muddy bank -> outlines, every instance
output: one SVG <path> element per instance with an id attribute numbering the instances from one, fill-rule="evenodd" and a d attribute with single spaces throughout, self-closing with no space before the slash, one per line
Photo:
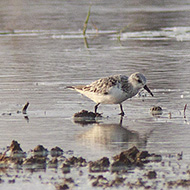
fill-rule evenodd
<path id="1" fill-rule="evenodd" d="M 152 187 L 157 188 L 163 188 L 190 187 L 189 170 L 181 172 L 178 166 L 182 160 L 182 154 L 179 159 L 179 154 L 175 155 L 165 155 L 164 158 L 160 155 L 154 154 L 147 151 L 141 151 L 135 147 L 135 146 L 116 155 L 110 158 L 104 157 L 94 161 L 88 160 L 80 156 L 74 155 L 73 151 L 65 151 L 59 147 L 53 147 L 50 151 L 42 145 L 38 145 L 33 149 L 26 152 L 23 151 L 20 145 L 17 141 L 13 140 L 10 145 L 6 148 L 4 152 L 0 153 L 0 184 L 12 184 L 26 181 L 26 176 L 31 175 L 31 176 L 39 173 L 38 179 L 40 183 L 53 185 L 55 189 L 77 189 L 84 185 L 81 181 L 88 181 L 91 187 L 112 188 L 112 187 L 139 188 L 151 189 Z M 41 177 L 42 175 L 46 175 L 49 171 L 53 171 L 54 175 L 49 179 L 46 177 Z M 169 177 L 175 174 L 175 177 L 171 178 Z M 29 183 L 31 179 L 27 177 Z"/>

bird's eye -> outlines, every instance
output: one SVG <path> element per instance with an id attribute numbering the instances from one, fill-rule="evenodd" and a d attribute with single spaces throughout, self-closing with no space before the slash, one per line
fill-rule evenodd
<path id="1" fill-rule="evenodd" d="M 138 83 L 142 83 L 143 82 L 139 79 L 138 78 Z"/>

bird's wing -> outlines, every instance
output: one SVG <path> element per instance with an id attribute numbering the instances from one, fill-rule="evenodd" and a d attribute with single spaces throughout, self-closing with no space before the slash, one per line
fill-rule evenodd
<path id="1" fill-rule="evenodd" d="M 131 85 L 128 80 L 128 77 L 124 75 L 121 75 L 121 86 L 122 90 L 126 93 L 129 93 L 130 92 L 132 88 Z"/>
<path id="2" fill-rule="evenodd" d="M 122 76 L 120 75 L 116 75 L 112 76 L 105 78 L 100 79 L 91 83 L 91 84 L 84 87 L 83 88 L 84 91 L 86 91 L 102 94 L 108 94 L 110 89 L 114 86 L 119 85 L 117 86 L 121 86 L 121 80 Z"/>

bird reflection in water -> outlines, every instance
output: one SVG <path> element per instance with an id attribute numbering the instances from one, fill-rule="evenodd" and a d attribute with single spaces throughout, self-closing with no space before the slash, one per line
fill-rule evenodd
<path id="1" fill-rule="evenodd" d="M 93 124 L 92 123 L 93 127 L 78 136 L 78 139 L 84 143 L 89 145 L 89 143 L 93 146 L 99 144 L 106 146 L 108 148 L 117 148 L 119 147 L 123 149 L 124 148 L 128 148 L 132 146 L 136 146 L 139 148 L 145 148 L 146 146 L 147 140 L 147 136 L 145 135 L 141 135 L 137 132 L 136 131 L 128 130 L 126 126 L 125 129 L 122 124 L 123 117 L 121 116 L 119 124 L 111 123 L 112 124 L 98 123 Z"/>

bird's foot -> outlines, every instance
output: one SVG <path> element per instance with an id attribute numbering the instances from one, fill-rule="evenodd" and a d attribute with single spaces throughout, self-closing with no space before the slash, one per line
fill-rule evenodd
<path id="1" fill-rule="evenodd" d="M 125 114 L 126 113 L 122 112 L 118 115 L 124 116 Z"/>

